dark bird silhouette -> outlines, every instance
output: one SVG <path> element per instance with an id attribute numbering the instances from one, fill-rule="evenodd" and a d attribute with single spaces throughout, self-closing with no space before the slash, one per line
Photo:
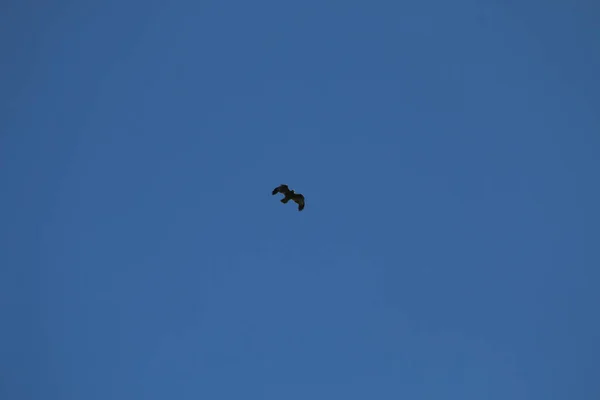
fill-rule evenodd
<path id="1" fill-rule="evenodd" d="M 291 200 L 298 204 L 298 211 L 303 211 L 305 204 L 304 196 L 299 193 L 295 193 L 294 190 L 290 190 L 288 186 L 283 184 L 274 189 L 271 194 L 274 195 L 281 192 L 284 196 L 280 201 L 285 204 L 290 200 Z"/>

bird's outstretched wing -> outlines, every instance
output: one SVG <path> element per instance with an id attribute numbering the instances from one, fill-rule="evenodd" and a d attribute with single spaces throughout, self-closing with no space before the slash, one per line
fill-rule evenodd
<path id="1" fill-rule="evenodd" d="M 272 195 L 274 195 L 278 193 L 286 194 L 290 191 L 287 185 L 283 184 L 277 187 L 272 191 Z"/>
<path id="2" fill-rule="evenodd" d="M 298 211 L 302 211 L 304 209 L 305 205 L 305 200 L 303 195 L 301 194 L 295 194 L 292 200 L 298 204 Z"/>

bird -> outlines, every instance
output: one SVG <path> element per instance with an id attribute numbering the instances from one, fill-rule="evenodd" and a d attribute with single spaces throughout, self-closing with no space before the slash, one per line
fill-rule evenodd
<path id="1" fill-rule="evenodd" d="M 288 186 L 284 184 L 277 187 L 272 191 L 272 195 L 276 195 L 277 193 L 281 193 L 285 196 L 280 201 L 285 204 L 290 200 L 291 200 L 298 204 L 298 211 L 302 211 L 305 206 L 305 200 L 303 195 L 299 193 L 295 193 L 294 190 L 290 190 Z"/>

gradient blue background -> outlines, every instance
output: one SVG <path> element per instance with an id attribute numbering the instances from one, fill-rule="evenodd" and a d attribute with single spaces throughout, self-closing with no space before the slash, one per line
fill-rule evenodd
<path id="1" fill-rule="evenodd" d="M 590 400 L 600 398 L 600 316 L 600 212 L 600 6 L 592 1 L 239 1 L 8 1 L 0 9 L 1 80 L 0 105 L 0 302 L 0 398 L 6 400 L 219 399 L 314 400 L 325 399 Z M 294 205 L 283 206 L 270 190 L 283 182 L 307 196 L 307 208 L 300 214 Z"/>

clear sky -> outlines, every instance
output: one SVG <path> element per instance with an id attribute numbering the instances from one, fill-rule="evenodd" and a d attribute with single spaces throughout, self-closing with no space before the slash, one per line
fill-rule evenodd
<path id="1" fill-rule="evenodd" d="M 190 1 L 59 1 L 7 0 L 0 6 L 0 317 L 0 398 L 8 400 L 198 400 L 364 400 L 519 400 L 600 399 L 600 249 L 600 5 L 591 0 L 485 1 Z M 281 203 L 270 191 L 283 182 L 307 197 L 305 211 Z"/>

